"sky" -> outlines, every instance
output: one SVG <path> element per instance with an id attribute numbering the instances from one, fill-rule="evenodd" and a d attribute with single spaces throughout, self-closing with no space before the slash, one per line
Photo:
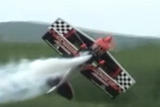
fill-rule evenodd
<path id="1" fill-rule="evenodd" d="M 17 21 L 34 21 L 39 22 L 52 23 L 58 16 L 75 26 L 79 26 L 81 27 L 100 30 L 102 31 L 127 34 L 137 35 L 144 36 L 155 36 L 160 37 L 160 0 L 3 0 L 0 4 L 0 22 Z"/>

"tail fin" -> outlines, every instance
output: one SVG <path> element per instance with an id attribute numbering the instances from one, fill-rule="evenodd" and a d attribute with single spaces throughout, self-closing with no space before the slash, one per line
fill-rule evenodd
<path id="1" fill-rule="evenodd" d="M 73 99 L 74 94 L 73 91 L 72 87 L 70 83 L 66 81 L 67 82 L 65 82 L 57 88 L 57 93 L 62 96 L 70 100 Z"/>

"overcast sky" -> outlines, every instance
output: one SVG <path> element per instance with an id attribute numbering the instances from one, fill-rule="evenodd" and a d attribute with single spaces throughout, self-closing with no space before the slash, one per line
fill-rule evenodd
<path id="1" fill-rule="evenodd" d="M 159 36 L 160 38 L 160 0 L 1 0 L 0 7 L 0 22 L 13 21 L 34 21 L 51 23 L 58 17 L 60 17 L 75 26 L 79 26 L 82 27 L 95 29 L 119 33 L 129 34 L 142 35 L 142 36 L 147 35 Z"/>

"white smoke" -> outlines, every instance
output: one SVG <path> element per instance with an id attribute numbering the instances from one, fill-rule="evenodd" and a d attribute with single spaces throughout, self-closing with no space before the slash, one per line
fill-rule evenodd
<path id="1" fill-rule="evenodd" d="M 52 79 L 59 77 L 63 77 L 66 72 L 70 71 L 74 68 L 88 60 L 91 57 L 88 55 L 84 55 L 86 56 L 81 56 L 76 58 L 66 59 L 51 58 L 49 59 L 40 59 L 32 61 L 26 60 L 24 60 L 19 63 L 11 63 L 6 65 L 0 66 L 0 103 L 3 103 L 16 101 L 20 101 L 32 98 L 45 94 L 49 89 L 49 88 L 46 83 L 49 78 L 53 78 Z"/>

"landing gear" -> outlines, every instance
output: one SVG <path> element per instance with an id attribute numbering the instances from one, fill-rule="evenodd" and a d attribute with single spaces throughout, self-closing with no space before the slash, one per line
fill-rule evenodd
<path id="1" fill-rule="evenodd" d="M 83 42 L 80 46 L 80 49 L 87 49 L 87 45 L 84 43 Z"/>
<path id="2" fill-rule="evenodd" d="M 79 48 L 78 52 L 82 51 L 83 50 L 87 49 L 87 45 L 84 43 L 82 43 Z"/>
<path id="3" fill-rule="evenodd" d="M 107 62 L 104 60 L 99 60 L 99 62 L 97 62 L 101 65 L 103 65 Z"/>

